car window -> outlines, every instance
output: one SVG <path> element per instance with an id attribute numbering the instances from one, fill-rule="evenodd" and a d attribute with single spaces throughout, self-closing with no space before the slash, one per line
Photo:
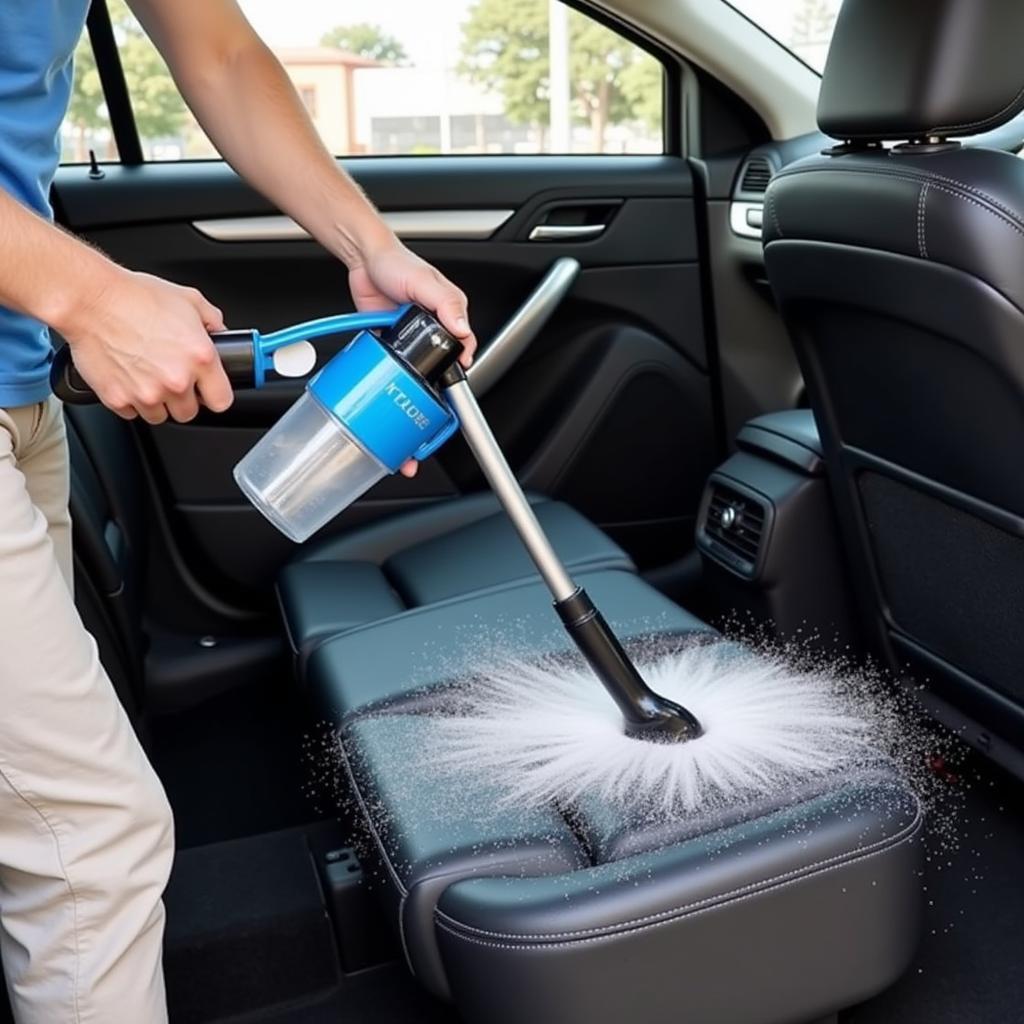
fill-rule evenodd
<path id="1" fill-rule="evenodd" d="M 75 87 L 70 101 L 69 110 L 61 129 L 61 153 L 63 163 L 89 163 L 91 153 L 100 161 L 118 160 L 118 153 L 94 55 L 87 34 L 83 34 L 74 55 Z"/>
<path id="2" fill-rule="evenodd" d="M 842 0 L 725 0 L 733 7 L 738 10 L 820 74 L 824 69 L 828 49 Z"/>
<path id="3" fill-rule="evenodd" d="M 623 154 L 663 152 L 663 65 L 638 45 L 557 0 L 348 0 L 337 5 L 315 0 L 239 0 L 246 16 L 280 59 L 328 148 L 338 156 L 396 155 L 586 153 Z M 182 101 L 166 67 L 122 0 L 107 0 L 146 160 L 210 159 L 216 152 Z M 96 133 L 90 111 L 98 111 L 89 74 L 78 77 L 66 132 L 107 155 L 109 148 Z"/>

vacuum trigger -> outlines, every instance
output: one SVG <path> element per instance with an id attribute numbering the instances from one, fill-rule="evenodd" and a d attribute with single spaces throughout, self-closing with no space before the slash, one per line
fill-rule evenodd
<path id="1" fill-rule="evenodd" d="M 297 378 L 307 376 L 313 369 L 316 363 L 317 355 L 315 347 L 308 340 L 303 340 L 278 349 L 272 353 L 272 362 L 274 371 L 281 377 L 290 378 Z"/>

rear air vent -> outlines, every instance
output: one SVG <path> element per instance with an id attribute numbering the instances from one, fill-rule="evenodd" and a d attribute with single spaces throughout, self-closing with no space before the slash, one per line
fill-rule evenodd
<path id="1" fill-rule="evenodd" d="M 709 483 L 709 493 L 705 511 L 699 532 L 700 545 L 708 554 L 744 576 L 753 577 L 759 564 L 767 519 L 767 512 L 765 504 L 717 481 Z"/>
<path id="2" fill-rule="evenodd" d="M 764 194 L 773 175 L 772 165 L 765 157 L 755 157 L 748 161 L 743 171 L 740 186 L 740 191 L 752 194 Z"/>

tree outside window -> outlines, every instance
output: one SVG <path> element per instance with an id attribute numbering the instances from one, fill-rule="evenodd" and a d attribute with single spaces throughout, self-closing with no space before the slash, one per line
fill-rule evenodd
<path id="1" fill-rule="evenodd" d="M 506 117 L 513 123 L 535 125 L 541 132 L 549 122 L 550 74 L 549 0 L 476 0 L 463 27 L 461 72 L 470 80 L 502 95 Z M 609 125 L 636 122 L 652 132 L 662 128 L 662 68 L 655 59 L 635 45 L 577 10 L 568 10 L 569 34 L 568 59 L 574 123 L 590 126 L 590 151 L 604 152 Z"/>

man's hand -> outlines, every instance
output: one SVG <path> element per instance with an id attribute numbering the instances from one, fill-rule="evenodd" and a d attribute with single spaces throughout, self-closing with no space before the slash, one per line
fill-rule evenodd
<path id="1" fill-rule="evenodd" d="M 390 243 L 370 254 L 363 263 L 353 266 L 349 274 L 350 290 L 358 310 L 367 311 L 392 308 L 397 304 L 413 302 L 435 313 L 441 324 L 462 343 L 465 350 L 460 360 L 465 368 L 470 366 L 477 344 L 468 322 L 468 304 L 465 294 L 428 263 L 411 252 L 394 238 Z M 406 477 L 413 477 L 419 468 L 416 460 L 409 460 L 400 469 Z"/>
<path id="2" fill-rule="evenodd" d="M 351 267 L 349 274 L 350 290 L 358 311 L 369 311 L 393 308 L 396 304 L 415 303 L 434 313 L 445 328 L 461 342 L 465 349 L 460 361 L 465 368 L 470 367 L 477 344 L 468 321 L 468 303 L 465 294 L 428 263 L 414 254 L 393 237 L 389 243 L 367 255 L 364 261 Z"/>
<path id="3" fill-rule="evenodd" d="M 236 0 L 128 0 L 169 65 L 185 99 L 222 155 L 249 183 L 308 231 L 325 249 L 347 264 L 352 294 L 359 310 L 390 309 L 396 304 L 414 301 L 432 312 L 467 347 L 463 363 L 468 366 L 476 343 L 468 323 L 465 296 L 439 273 L 404 247 L 386 226 L 372 204 L 327 151 L 287 73 L 244 16 Z M 412 476 L 416 463 L 407 463 L 402 472 Z M 303 167 L 302 183 L 296 183 L 295 167 Z"/>
<path id="4" fill-rule="evenodd" d="M 152 276 L 112 267 L 88 302 L 80 303 L 60 322 L 53 324 L 71 346 L 76 368 L 105 406 L 128 420 L 139 415 L 152 425 L 164 422 L 169 417 L 183 423 L 196 417 L 201 403 L 213 411 L 222 412 L 230 406 L 234 394 L 208 333 L 225 329 L 221 312 L 194 289 L 181 287 Z"/>

